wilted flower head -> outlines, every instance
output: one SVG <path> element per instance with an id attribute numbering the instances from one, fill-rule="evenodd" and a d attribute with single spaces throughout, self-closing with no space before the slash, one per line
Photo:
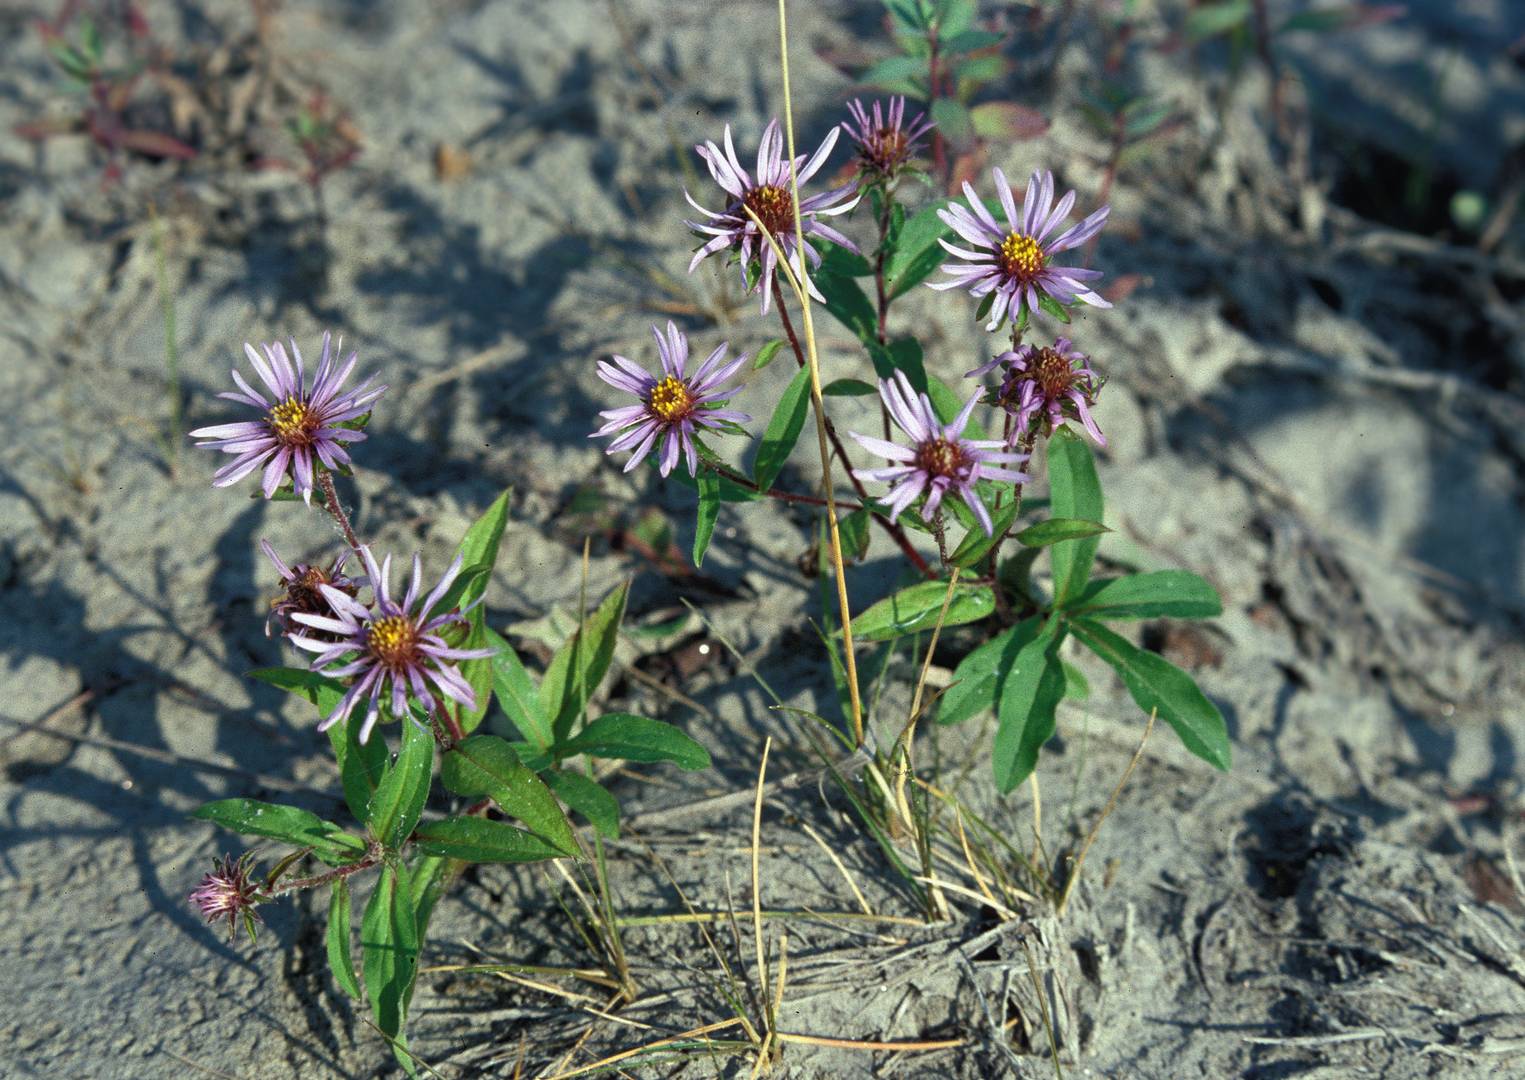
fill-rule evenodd
<path id="1" fill-rule="evenodd" d="M 388 387 L 371 385 L 371 380 L 352 390 L 342 390 L 358 359 L 354 352 L 341 364 L 335 360 L 343 345 L 331 346 L 331 334 L 324 332 L 320 363 L 310 390 L 305 383 L 302 357 L 293 339 L 290 358 L 281 343 L 263 344 L 264 357 L 246 342 L 245 354 L 272 397 L 268 399 L 249 385 L 235 368 L 230 374 L 239 391 L 217 395 L 257 408 L 263 414 L 258 420 L 212 426 L 190 432 L 191 437 L 206 440 L 197 444 L 238 456 L 216 472 L 213 486 L 229 486 L 263 465 L 262 489 L 266 498 L 271 498 L 286 476 L 291 475 L 295 491 L 310 503 L 315 462 L 335 470 L 351 461 L 342 444 L 363 441 L 365 433 L 340 426 L 365 415 Z"/>
<path id="2" fill-rule="evenodd" d="M 204 876 L 197 888 L 190 893 L 188 901 L 197 907 L 209 923 L 225 917 L 228 921 L 230 938 L 236 932 L 237 924 L 241 919 L 252 941 L 256 936 L 256 924 L 262 921 L 255 908 L 257 904 L 267 899 L 262 893 L 258 884 L 251 880 L 248 871 L 253 855 L 249 853 L 237 860 L 226 854 L 221 860 L 213 859 L 213 872 Z"/>
<path id="3" fill-rule="evenodd" d="M 259 548 L 275 566 L 282 579 L 283 591 L 271 601 L 265 629 L 267 637 L 271 632 L 272 622 L 279 625 L 283 634 L 294 633 L 293 616 L 299 613 L 332 615 L 332 608 L 318 587 L 328 585 L 353 598 L 364 581 L 351 579 L 343 573 L 349 556 L 347 551 L 340 552 L 328 568 L 302 563 L 290 568 L 278 555 L 268 540 L 260 539 Z M 312 636 L 322 639 L 322 631 L 314 631 Z"/>
<path id="4" fill-rule="evenodd" d="M 663 376 L 658 380 L 627 358 L 614 354 L 612 363 L 598 361 L 599 375 L 604 381 L 639 398 L 640 404 L 602 411 L 599 415 L 609 421 L 589 437 L 616 436 L 605 452 L 633 451 L 624 471 L 635 469 L 661 436 L 660 475 L 667 476 L 682 451 L 691 475 L 697 475 L 696 431 L 723 430 L 724 422 L 743 423 L 751 419 L 749 415 L 718 406 L 739 388 L 722 386 L 746 360 L 745 353 L 725 363 L 726 342 L 717 347 L 690 377 L 685 371 L 688 358 L 688 340 L 672 321 L 668 322 L 666 336 L 653 325 Z"/>
<path id="5" fill-rule="evenodd" d="M 1001 169 L 995 168 L 992 173 L 1008 223 L 999 225 L 968 182 L 962 185 L 969 208 L 955 202 L 937 213 L 973 250 L 938 239 L 943 248 L 964 262 L 948 262 L 942 267 L 951 279 L 929 284 L 936 289 L 967 287 L 974 298 L 996 293 L 987 330 L 994 330 L 1006 316 L 1016 322 L 1024 305 L 1031 314 L 1040 309 L 1040 297 L 1046 296 L 1064 306 L 1077 301 L 1104 308 L 1112 305 L 1083 283 L 1102 277 L 1100 270 L 1050 265 L 1055 255 L 1083 244 L 1098 233 L 1107 219 L 1110 206 L 1105 206 L 1050 240 L 1050 234 L 1063 222 L 1075 202 L 1075 193 L 1071 190 L 1055 206 L 1053 175 L 1047 170 L 1033 173 L 1025 194 L 1022 214 L 1018 216 L 1011 189 Z"/>
<path id="6" fill-rule="evenodd" d="M 1026 461 L 1028 454 L 1011 452 L 1002 441 L 968 440 L 961 437 L 981 393 L 972 396 L 951 423 L 941 424 L 926 393 L 918 395 L 903 372 L 896 371 L 893 380 L 880 380 L 880 395 L 890 415 L 912 440 L 909 447 L 852 432 L 853 439 L 873 453 L 889 459 L 892 464 L 885 468 L 853 471 L 858 478 L 892 484 L 887 503 L 892 523 L 920 494 L 927 493 L 921 516 L 931 518 L 950 489 L 964 500 L 988 536 L 993 533 L 992 519 L 974 487 L 981 478 L 1022 484 L 1030 478 L 1024 473 L 1005 466 Z"/>
<path id="7" fill-rule="evenodd" d="M 290 642 L 317 655 L 310 666 L 332 678 L 355 678 L 332 712 L 319 725 L 320 732 L 348 717 L 362 697 L 368 699 L 368 709 L 358 740 L 365 743 L 379 716 L 383 695 L 390 692 L 390 711 L 393 718 L 407 717 L 409 696 L 431 711 L 439 706 L 430 685 L 468 709 L 476 708 L 475 693 L 451 661 L 490 657 L 494 650 L 452 648 L 438 633 L 445 625 L 466 623 L 465 613 L 456 610 L 430 616 L 461 571 L 462 559 L 458 554 L 438 584 L 425 595 L 421 595 L 422 571 L 419 555 L 414 555 L 411 581 L 401 604 L 393 599 L 389 585 L 391 556 L 378 566 L 368 547 L 359 548 L 374 595 L 374 603 L 369 609 L 331 584 L 317 587 L 332 609 L 332 616 L 294 612 L 292 620 L 324 633 L 324 637 L 291 633 Z M 335 668 L 328 667 L 346 656 L 346 662 Z"/>
<path id="8" fill-rule="evenodd" d="M 1030 430 L 1035 418 L 1044 425 L 1044 433 L 1049 434 L 1069 417 L 1078 420 L 1099 446 L 1107 446 L 1106 440 L 1090 412 L 1102 382 L 1089 366 L 1089 358 L 1064 337 L 1058 337 L 1051 347 L 1023 346 L 1017 350 L 1004 352 L 988 363 L 967 373 L 975 378 L 1003 365 L 1006 370 L 995 396 L 996 402 L 1015 418 L 1012 441 Z"/>
<path id="9" fill-rule="evenodd" d="M 735 152 L 729 124 L 723 134 L 724 151 L 711 140 L 695 148 L 714 178 L 731 200 L 719 214 L 703 208 L 685 191 L 687 202 L 706 217 L 708 222 L 684 222 L 697 233 L 711 237 L 695 254 L 689 266 L 690 274 L 706 256 L 729 249 L 739 253 L 743 284 L 748 284 L 748 265 L 758 258 L 762 270 L 757 285 L 762 291 L 762 313 L 769 311 L 776 257 L 772 246 L 742 206 L 750 208 L 772 236 L 798 274 L 802 263 L 796 245 L 790 167 L 784 156 L 784 138 L 776 118 L 765 129 L 758 153 L 755 177 L 742 167 Z M 845 236 L 818 219 L 847 212 L 857 206 L 856 181 L 800 201 L 799 209 L 804 236 L 827 239 L 857 253 L 857 247 Z M 835 127 L 807 162 L 803 155 L 794 160 L 798 185 L 804 185 L 824 164 L 839 136 Z M 804 252 L 813 266 L 820 266 L 820 254 L 807 242 Z M 824 302 L 812 284 L 811 295 Z"/>
<path id="10" fill-rule="evenodd" d="M 853 139 L 861 165 L 869 173 L 892 178 L 922 147 L 915 141 L 933 128 L 934 124 L 919 112 L 908 126 L 904 122 L 906 98 L 899 96 L 889 99 L 887 110 L 882 102 L 874 100 L 871 115 L 857 98 L 847 104 L 853 120 L 842 122 L 841 127 Z"/>

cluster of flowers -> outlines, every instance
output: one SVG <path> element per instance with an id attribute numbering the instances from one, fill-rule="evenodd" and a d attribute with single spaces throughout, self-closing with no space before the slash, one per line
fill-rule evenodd
<path id="1" fill-rule="evenodd" d="M 351 390 L 344 387 L 358 360 L 354 352 L 340 364 L 341 345 L 324 334 L 320 364 L 310 384 L 304 376 L 301 352 L 293 340 L 289 352 L 280 344 L 245 345 L 246 355 L 269 397 L 253 388 L 235 368 L 230 374 L 239 391 L 219 395 L 255 409 L 256 419 L 191 431 L 201 445 L 237 456 L 214 475 L 214 486 L 227 486 L 263 467 L 261 490 L 270 499 L 287 483 L 309 503 L 316 483 L 353 546 L 326 565 L 287 564 L 266 539 L 259 546 L 278 572 L 283 589 L 272 601 L 265 632 L 275 627 L 296 647 L 314 654 L 310 667 L 331 678 L 351 680 L 340 700 L 319 725 L 320 731 L 347 720 L 364 701 L 366 710 L 357 738 L 366 743 L 383 711 L 420 722 L 414 706 L 435 717 L 447 698 L 469 709 L 476 708 L 474 691 L 456 667 L 456 661 L 492 655 L 491 650 L 462 649 L 450 639 L 467 624 L 466 612 L 443 604 L 463 565 L 459 555 L 431 590 L 424 591 L 421 558 L 414 554 L 410 581 L 400 600 L 392 593 L 390 554 L 378 563 L 369 546 L 357 542 L 324 470 L 343 470 L 351 461 L 343 446 L 367 438 L 359 426 L 387 388 L 367 382 Z M 248 859 L 221 859 L 189 898 L 210 922 L 226 918 L 232 930 L 241 919 L 253 935 L 256 904 L 270 899 L 248 875 Z M 364 575 L 351 578 L 345 570 L 352 554 L 364 565 Z M 368 604 L 359 599 L 366 588 L 372 596 Z"/>
<path id="2" fill-rule="evenodd" d="M 1029 476 L 1013 467 L 1027 460 L 1034 439 L 1073 418 L 1102 446 L 1105 440 L 1091 413 L 1101 383 L 1086 357 L 1064 336 L 1045 346 L 1023 345 L 1014 332 L 1013 347 L 967 374 L 977 379 L 999 369 L 1001 380 L 994 389 L 978 388 L 951 422 L 942 424 L 926 394 L 916 392 L 902 372 L 878 383 L 883 406 L 908 438 L 906 445 L 851 432 L 858 443 L 890 463 L 884 468 L 854 470 L 859 479 L 889 483 L 886 505 L 892 521 L 922 497 L 921 513 L 930 518 L 950 491 L 963 500 L 988 534 L 993 523 L 975 487 L 981 479 L 1023 484 Z M 865 109 L 860 101 L 850 103 L 851 119 L 840 124 L 857 149 L 858 176 L 848 183 L 799 201 L 800 235 L 796 236 L 794 192 L 823 168 L 841 133 L 835 127 L 813 154 L 787 161 L 777 119 L 765 128 L 752 173 L 739 160 L 728 124 L 720 145 L 710 140 L 695 148 L 728 201 L 718 212 L 704 208 L 685 190 L 685 198 L 705 219 L 684 223 L 705 240 L 692 257 L 690 273 L 711 254 L 726 253 L 738 264 L 744 287 L 761 293 L 763 314 L 770 308 L 780 254 L 815 299 L 822 300 L 804 268 L 823 262 L 812 241 L 828 241 L 861 255 L 853 241 L 823 220 L 855 209 L 868 185 L 889 184 L 911 168 L 931 123 L 919 114 L 907 124 L 903 97 Z M 1087 284 L 1102 276 L 1099 270 L 1057 264 L 1054 257 L 1087 243 L 1099 233 L 1109 214 L 1106 205 L 1061 232 L 1076 200 L 1072 190 L 1056 202 L 1053 176 L 1045 170 L 1031 175 L 1020 214 L 1005 174 L 997 167 L 992 174 L 1005 222 L 998 221 L 968 182 L 963 185 L 967 207 L 954 202 L 937 212 L 961 243 L 938 241 L 953 258 L 943 266 L 948 279 L 929 284 L 934 289 L 964 288 L 991 308 L 990 331 L 1007 319 L 1024 330 L 1033 314 L 1081 303 L 1102 308 L 1111 306 Z M 660 378 L 621 355 L 599 364 L 600 377 L 638 402 L 599 414 L 606 421 L 591 437 L 612 437 L 607 453 L 631 451 L 627 472 L 656 448 L 660 473 L 665 477 L 683 457 L 691 473 L 696 469 L 698 435 L 726 430 L 750 418 L 725 406 L 739 387 L 724 387 L 746 358 L 724 361 L 729 345 L 723 342 L 693 374 L 686 373 L 688 342 L 671 321 L 665 333 L 654 326 L 661 366 Z M 981 400 L 1003 409 L 1009 418 L 1004 439 L 987 441 L 963 438 L 974 407 Z"/>

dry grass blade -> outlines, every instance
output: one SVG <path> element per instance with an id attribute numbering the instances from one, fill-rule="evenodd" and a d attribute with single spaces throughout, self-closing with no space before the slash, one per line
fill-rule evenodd
<path id="1" fill-rule="evenodd" d="M 1077 857 L 1056 907 L 1056 915 L 1062 917 L 1074 886 L 1079 879 L 1085 859 L 1102 826 L 1113 811 L 1123 789 L 1142 756 L 1156 720 L 1156 711 L 1151 711 L 1144 735 L 1113 791 L 1101 814 L 1088 834 Z"/>
<path id="2" fill-rule="evenodd" d="M 771 1040 L 773 1036 L 767 963 L 763 927 L 760 888 L 760 827 L 767 760 L 771 747 L 771 735 L 765 739 L 760 762 L 754 804 L 751 838 L 751 866 L 754 927 L 754 941 L 761 998 L 765 1013 L 765 1028 L 757 1059 L 758 1067 L 766 1060 Z"/>
<path id="3" fill-rule="evenodd" d="M 873 918 L 874 913 L 858 886 L 840 859 L 814 828 L 807 823 L 801 822 L 802 828 L 821 849 L 835 866 L 848 886 L 864 914 Z"/>
<path id="4" fill-rule="evenodd" d="M 778 1041 L 843 1049 L 882 1052 L 923 1052 L 955 1048 L 967 1045 L 968 1040 L 962 1039 L 906 1041 L 882 1041 L 845 1039 L 781 1032 L 777 1036 Z"/>
<path id="5" fill-rule="evenodd" d="M 646 1053 L 733 1027 L 741 1023 L 739 1019 L 734 1018 L 694 1028 L 676 1035 L 611 1055 L 585 1066 L 569 1071 L 559 1072 L 543 1080 L 571 1080 L 576 1077 L 585 1076 L 608 1068 L 617 1063 Z"/>

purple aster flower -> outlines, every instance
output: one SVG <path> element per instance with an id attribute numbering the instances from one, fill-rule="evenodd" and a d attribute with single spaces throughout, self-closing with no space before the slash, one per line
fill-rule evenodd
<path id="1" fill-rule="evenodd" d="M 422 574 L 420 557 L 414 555 L 411 581 L 401 604 L 394 600 L 389 587 L 391 556 L 378 567 L 368 547 L 359 548 L 374 595 L 374 603 L 369 609 L 333 585 L 318 585 L 319 591 L 332 608 L 332 616 L 299 612 L 292 615 L 294 621 L 330 636 L 292 634 L 289 639 L 296 646 L 318 654 L 310 666 L 332 678 L 355 678 L 342 698 L 317 729 L 323 731 L 348 717 L 362 697 L 368 699 L 368 711 L 358 738 L 364 744 L 377 720 L 382 702 L 388 702 L 393 718 L 407 717 L 409 696 L 432 712 L 440 705 L 429 685 L 468 709 L 476 708 L 475 693 L 451 661 L 491 657 L 494 650 L 452 648 L 438 632 L 449 624 L 466 624 L 465 612 L 456 611 L 430 616 L 431 610 L 444 596 L 463 568 L 459 554 L 436 586 L 421 596 Z"/>
<path id="2" fill-rule="evenodd" d="M 789 165 L 784 156 L 784 138 L 776 118 L 765 129 L 758 153 L 755 176 L 746 172 L 737 158 L 728 124 L 723 134 L 724 151 L 712 141 L 695 147 L 714 178 L 731 200 L 719 214 L 703 208 L 685 191 L 687 202 L 707 218 L 707 222 L 685 222 L 693 231 L 710 238 L 696 252 L 689 266 L 690 274 L 705 257 L 723 250 L 738 251 L 744 285 L 747 279 L 747 268 L 754 258 L 761 262 L 762 313 L 769 311 L 776 258 L 772 247 L 742 207 L 750 208 L 778 244 L 800 277 L 805 278 L 795 240 L 794 212 Z M 847 237 L 818 219 L 848 212 L 857 205 L 856 180 L 830 191 L 802 199 L 799 207 L 804 235 L 832 241 L 857 254 L 858 249 Z M 834 127 L 812 156 L 795 158 L 796 180 L 801 186 L 823 167 L 840 134 Z M 807 242 L 804 250 L 812 266 L 820 266 L 820 254 Z M 824 303 L 824 298 L 810 285 L 811 296 Z"/>
<path id="3" fill-rule="evenodd" d="M 213 859 L 213 872 L 204 876 L 197 888 L 189 894 L 188 901 L 197 907 L 208 922 L 214 922 L 222 918 L 227 917 L 230 937 L 236 933 L 237 924 L 241 918 L 252 941 L 256 935 L 255 923 L 263 922 L 254 907 L 267 899 L 260 890 L 259 885 L 250 879 L 248 872 L 252 852 L 237 860 L 226 854 L 221 860 Z"/>
<path id="4" fill-rule="evenodd" d="M 962 186 L 970 208 L 954 202 L 937 215 L 974 249 L 959 247 L 939 238 L 941 246 L 964 263 L 950 262 L 942 267 L 951 279 L 930 284 L 935 290 L 967 286 L 972 296 L 982 297 L 994 291 L 996 298 L 986 330 L 994 330 L 1008 315 L 1015 323 L 1024 305 L 1030 313 L 1038 312 L 1040 296 L 1046 295 L 1063 306 L 1078 302 L 1104 308 L 1112 306 L 1084 283 L 1102 277 L 1101 270 L 1050 265 L 1055 255 L 1086 243 L 1102 229 L 1110 210 L 1106 205 L 1057 236 L 1049 237 L 1068 215 L 1076 198 L 1071 190 L 1055 206 L 1053 174 L 1046 170 L 1034 173 L 1028 185 L 1019 219 L 1011 190 L 1001 169 L 995 168 L 992 172 L 1008 225 L 1000 226 L 967 181 Z"/>
<path id="5" fill-rule="evenodd" d="M 1003 441 L 968 440 L 961 437 L 981 393 L 973 395 L 950 424 L 941 424 L 926 394 L 917 394 L 904 373 L 896 370 L 893 380 L 880 380 L 880 394 L 890 415 L 912 440 L 910 447 L 850 431 L 857 443 L 892 463 L 886 468 L 853 471 L 857 478 L 892 484 L 888 499 L 892 523 L 919 495 L 927 494 L 921 515 L 930 519 L 950 489 L 963 499 L 989 536 L 993 534 L 992 519 L 974 487 L 981 478 L 1024 484 L 1029 478 L 1027 474 L 1005 466 L 1024 462 L 1029 455 L 1011 451 Z"/>
<path id="6" fill-rule="evenodd" d="M 904 122 L 906 98 L 900 96 L 891 98 L 886 109 L 880 101 L 873 101 L 871 115 L 856 98 L 847 104 L 853 120 L 841 122 L 841 127 L 854 141 L 861 165 L 868 173 L 884 177 L 892 177 L 922 149 L 916 140 L 933 128 L 934 124 L 919 112 L 908 126 Z"/>
<path id="7" fill-rule="evenodd" d="M 1035 419 L 1042 421 L 1046 435 L 1070 418 L 1077 419 L 1100 447 L 1108 444 L 1090 412 L 1103 382 L 1089 366 L 1089 358 L 1064 337 L 1057 337 L 1052 347 L 1023 346 L 1017 350 L 1004 352 L 988 363 L 966 374 L 976 378 L 1004 364 L 1007 369 L 993 400 L 1016 418 L 1012 441 L 1030 430 Z"/>
<path id="8" fill-rule="evenodd" d="M 296 632 L 293 616 L 302 613 L 330 616 L 334 613 L 330 604 L 320 591 L 320 586 L 328 585 L 354 598 L 365 579 L 353 580 L 343 573 L 350 553 L 342 550 L 327 569 L 302 562 L 291 568 L 281 559 L 267 539 L 260 539 L 259 548 L 275 566 L 283 581 L 283 592 L 271 600 L 265 628 L 266 636 L 270 636 L 272 623 L 279 625 L 284 636 Z M 321 631 L 314 631 L 311 636 L 322 639 L 325 634 Z"/>
<path id="9" fill-rule="evenodd" d="M 228 487 L 263 465 L 262 491 L 269 499 L 289 474 L 296 490 L 310 505 L 315 461 L 334 471 L 351 461 L 342 444 L 362 441 L 365 433 L 339 426 L 365 415 L 388 387 L 371 385 L 371 380 L 352 390 L 342 390 L 358 359 L 354 352 L 341 364 L 335 359 L 343 344 L 331 348 L 331 335 L 325 331 L 320 362 L 310 391 L 305 384 L 302 357 L 293 339 L 290 358 L 281 343 L 263 344 L 264 358 L 247 342 L 244 350 L 255 371 L 270 393 L 270 400 L 252 388 L 235 369 L 230 373 L 239 390 L 218 395 L 256 408 L 264 414 L 258 420 L 205 427 L 189 433 L 191 437 L 206 440 L 197 444 L 238 456 L 215 473 L 213 486 Z"/>
<path id="10" fill-rule="evenodd" d="M 653 326 L 663 374 L 658 380 L 628 358 L 614 354 L 612 363 L 598 361 L 599 375 L 608 384 L 637 396 L 641 404 L 602 411 L 599 415 L 609 421 L 588 437 L 616 436 L 605 452 L 610 453 L 634 449 L 624 471 L 629 472 L 644 459 L 659 437 L 663 437 L 659 470 L 665 478 L 677 462 L 680 451 L 685 455 L 690 474 L 697 475 L 696 432 L 703 430 L 722 431 L 724 422 L 743 423 L 751 419 L 750 415 L 720 407 L 739 387 L 721 387 L 747 359 L 745 353 L 725 363 L 726 342 L 717 347 L 691 376 L 684 374 L 688 358 L 688 339 L 670 320 L 665 338 L 658 326 Z"/>

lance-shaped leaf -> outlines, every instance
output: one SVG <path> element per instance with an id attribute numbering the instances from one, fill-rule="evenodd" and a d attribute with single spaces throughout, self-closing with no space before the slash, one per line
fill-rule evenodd
<path id="1" fill-rule="evenodd" d="M 947 582 L 925 581 L 911 586 L 873 605 L 852 620 L 854 638 L 866 641 L 884 641 L 932 627 L 936 623 L 948 590 Z M 943 623 L 945 627 L 977 621 L 989 615 L 994 609 L 994 597 L 990 587 L 958 585 L 954 588 Z"/>
<path id="2" fill-rule="evenodd" d="M 1066 607 L 1070 613 L 1098 620 L 1171 618 L 1212 618 L 1222 614 L 1221 602 L 1215 589 L 1198 575 L 1185 570 L 1167 570 L 1139 574 L 1093 582 Z"/>
<path id="3" fill-rule="evenodd" d="M 384 865 L 362 917 L 361 938 L 364 982 L 376 1023 L 385 1034 L 395 1037 L 400 1034 L 405 1018 L 406 1004 L 416 972 L 419 947 L 415 913 L 406 869 L 401 863 L 391 862 Z"/>
<path id="4" fill-rule="evenodd" d="M 552 722 L 552 730 L 556 740 L 566 739 L 592 694 L 607 672 L 613 657 L 620 623 L 624 615 L 629 586 L 628 580 L 614 590 L 554 655 L 541 683 L 540 700 L 542 711 Z"/>
<path id="5" fill-rule="evenodd" d="M 1111 531 L 1098 521 L 1064 518 L 1050 518 L 1022 530 L 1014 535 L 1014 539 L 1025 546 L 1036 548 L 1048 546 L 1064 541 L 1088 538 Z"/>
<path id="6" fill-rule="evenodd" d="M 1099 522 L 1103 520 L 1103 499 L 1091 452 L 1086 443 L 1067 428 L 1060 427 L 1048 441 L 1048 469 L 1051 491 L 1051 509 L 1055 517 Z M 1086 586 L 1099 541 L 1096 536 L 1058 542 L 1051 547 L 1055 606 L 1062 606 L 1082 591 Z"/>
<path id="7" fill-rule="evenodd" d="M 494 676 L 493 690 L 500 706 L 523 737 L 540 748 L 548 748 L 553 740 L 550 723 L 541 706 L 539 695 L 532 678 L 509 643 L 489 627 L 486 632 L 488 645 L 496 650 L 492 659 Z"/>
<path id="8" fill-rule="evenodd" d="M 365 822 L 370 803 L 389 765 L 389 754 L 385 740 L 378 734 L 363 744 L 358 741 L 358 733 L 364 721 L 363 713 L 358 711 L 329 728 L 327 733 L 338 764 L 346 804 L 357 820 Z"/>
<path id="9" fill-rule="evenodd" d="M 710 767 L 710 756 L 703 747 L 675 726 L 660 721 L 624 713 L 612 713 L 594 720 L 573 738 L 557 746 L 557 756 L 563 758 L 577 754 L 640 762 L 672 762 L 687 770 L 695 770 Z"/>
<path id="10" fill-rule="evenodd" d="M 1145 651 L 1098 623 L 1085 619 L 1073 619 L 1069 625 L 1074 636 L 1116 670 L 1138 706 L 1147 713 L 1154 712 L 1174 729 L 1187 749 L 1210 764 L 1225 771 L 1230 767 L 1231 751 L 1226 725 L 1220 711 L 1206 697 L 1188 675 L 1155 653 Z"/>
<path id="11" fill-rule="evenodd" d="M 805 425 L 810 403 L 810 374 L 808 368 L 801 368 L 786 387 L 769 421 L 759 446 L 753 472 L 753 478 L 760 491 L 769 490 L 792 452 Z"/>
<path id="12" fill-rule="evenodd" d="M 993 529 L 989 535 L 977 523 L 969 529 L 950 557 L 950 562 L 959 567 L 966 569 L 972 568 L 982 561 L 1014 522 L 1018 509 L 1017 501 L 1009 496 L 1003 499 L 1002 504 L 991 513 Z"/>
<path id="13" fill-rule="evenodd" d="M 699 495 L 693 551 L 693 560 L 696 567 L 701 566 L 717 521 L 720 502 L 719 479 L 716 474 L 708 470 L 701 470 L 696 479 Z"/>
<path id="14" fill-rule="evenodd" d="M 343 877 L 335 879 L 332 886 L 326 938 L 326 949 L 330 967 L 336 982 L 344 992 L 357 999 L 362 996 L 354 965 L 351 947 L 351 899 L 346 881 Z"/>
<path id="15" fill-rule="evenodd" d="M 1064 693 L 1065 679 L 1056 652 L 1062 633 L 1058 619 L 1050 618 L 1015 655 L 999 686 L 997 707 L 998 725 L 993 747 L 992 762 L 998 789 L 1004 793 L 1010 792 L 1027 779 L 1034 770 L 1041 748 L 1054 734 L 1056 708 Z"/>
<path id="16" fill-rule="evenodd" d="M 365 820 L 371 836 L 386 847 L 396 849 L 406 840 L 420 818 L 429 790 L 432 772 L 434 736 L 420 724 L 409 718 L 401 722 L 402 742 L 396 759 L 381 780 L 369 803 Z"/>
<path id="17" fill-rule="evenodd" d="M 473 863 L 499 862 L 503 863 L 526 862 L 564 857 L 565 853 L 535 834 L 508 824 L 472 816 L 461 816 L 430 822 L 417 829 L 415 845 L 425 853 Z"/>
<path id="18" fill-rule="evenodd" d="M 359 837 L 346 833 L 337 825 L 299 808 L 241 798 L 233 798 L 206 803 L 191 814 L 193 818 L 209 821 L 238 834 L 259 836 L 286 842 L 298 847 L 310 847 L 317 858 L 332 865 L 339 865 L 363 857 L 367 844 Z"/>
<path id="19" fill-rule="evenodd" d="M 885 273 L 887 294 L 890 299 L 897 298 L 924 281 L 933 274 L 947 257 L 938 239 L 953 239 L 953 232 L 937 215 L 937 210 L 945 208 L 946 203 L 938 202 L 909 217 L 900 233 L 895 253 L 886 261 Z"/>
<path id="20" fill-rule="evenodd" d="M 876 341 L 877 319 L 875 308 L 862 288 L 854 278 L 819 271 L 812 279 L 825 299 L 827 310 L 862 342 Z"/>
<path id="21" fill-rule="evenodd" d="M 458 744 L 445 754 L 442 766 L 442 782 L 449 791 L 466 797 L 487 796 L 505 813 L 521 821 L 564 854 L 576 854 L 579 850 L 570 825 L 551 791 L 539 777 L 522 763 L 510 744 L 497 737 L 483 734 L 472 736 Z"/>
<path id="22" fill-rule="evenodd" d="M 614 796 L 602 786 L 589 777 L 570 769 L 549 769 L 542 775 L 547 784 L 566 805 L 586 819 L 607 839 L 617 839 L 619 834 L 619 806 Z"/>

